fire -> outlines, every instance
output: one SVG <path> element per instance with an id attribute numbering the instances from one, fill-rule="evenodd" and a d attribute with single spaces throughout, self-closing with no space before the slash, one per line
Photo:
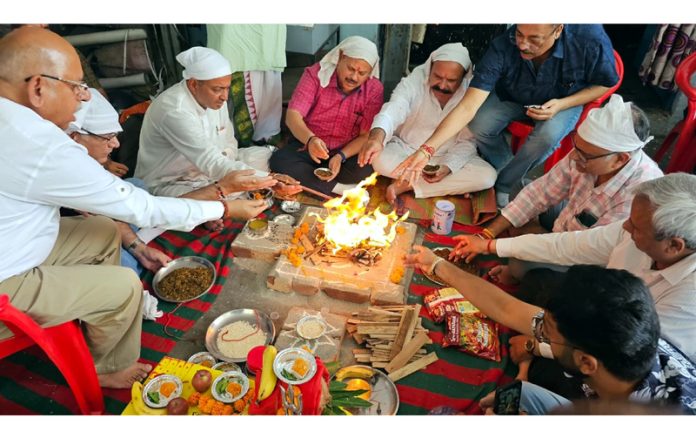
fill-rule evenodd
<path id="1" fill-rule="evenodd" d="M 325 240 L 331 244 L 334 254 L 341 250 L 350 250 L 360 247 L 372 247 L 387 248 L 393 242 L 397 233 L 396 228 L 398 223 L 408 219 L 408 212 L 400 217 L 393 211 L 385 215 L 378 209 L 368 213 L 366 209 L 369 202 L 369 195 L 365 187 L 374 185 L 377 180 L 377 173 L 374 173 L 359 183 L 355 188 L 345 191 L 340 198 L 335 198 L 324 203 L 324 207 L 328 209 L 328 216 L 324 219 L 317 217 L 318 221 L 324 224 L 323 232 Z"/>

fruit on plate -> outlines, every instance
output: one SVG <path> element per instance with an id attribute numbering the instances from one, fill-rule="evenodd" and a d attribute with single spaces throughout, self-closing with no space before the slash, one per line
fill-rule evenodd
<path id="1" fill-rule="evenodd" d="M 167 415 L 188 415 L 188 404 L 186 400 L 182 397 L 178 397 L 169 401 L 167 405 L 166 412 L 167 410 Z"/>
<path id="2" fill-rule="evenodd" d="M 346 390 L 350 391 L 359 390 L 366 390 L 363 394 L 356 396 L 362 399 L 369 401 L 370 400 L 371 392 L 372 387 L 371 387 L 370 383 L 363 379 L 357 378 L 353 378 L 346 381 Z"/>
<path id="3" fill-rule="evenodd" d="M 166 411 L 164 408 L 156 409 L 151 408 L 146 405 L 142 397 L 143 385 L 141 382 L 135 382 L 131 389 L 132 405 L 135 411 L 140 415 L 162 415 L 166 413 Z"/>
<path id="4" fill-rule="evenodd" d="M 259 388 L 257 398 L 259 402 L 269 397 L 273 392 L 276 386 L 277 381 L 277 377 L 274 372 L 273 367 L 273 363 L 278 352 L 276 347 L 272 345 L 267 345 L 263 353 L 262 368 L 260 375 L 261 377 L 259 384 Z"/>
<path id="5" fill-rule="evenodd" d="M 370 380 L 374 374 L 374 370 L 366 367 L 358 366 L 350 366 L 339 369 L 335 376 L 335 380 L 342 381 L 348 378 L 357 378 L 366 380 Z"/>
<path id="6" fill-rule="evenodd" d="M 198 370 L 194 375 L 191 381 L 193 388 L 198 392 L 202 393 L 206 391 L 211 385 L 213 380 L 210 371 L 206 370 Z"/>

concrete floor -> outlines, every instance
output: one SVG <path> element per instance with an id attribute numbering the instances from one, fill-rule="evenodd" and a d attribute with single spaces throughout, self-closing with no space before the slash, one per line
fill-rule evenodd
<path id="1" fill-rule="evenodd" d="M 249 259 L 235 258 L 226 282 L 221 292 L 209 311 L 204 314 L 176 345 L 169 356 L 186 360 L 194 353 L 205 350 L 205 337 L 208 326 L 220 315 L 232 309 L 245 308 L 258 309 L 270 316 L 276 329 L 276 334 L 281 330 L 290 308 L 297 306 L 309 308 L 324 313 L 329 312 L 348 316 L 353 312 L 366 308 L 368 304 L 357 304 L 330 298 L 322 292 L 310 297 L 294 293 L 285 293 L 272 290 L 266 286 L 266 278 L 272 266 L 269 262 Z M 358 345 L 347 335 L 343 342 L 339 359 L 344 366 L 355 362 L 351 350 Z M 423 241 L 424 230 L 420 227 L 417 232 L 415 242 L 419 244 Z M 405 272 L 406 285 L 409 284 L 414 270 L 410 269 Z"/>

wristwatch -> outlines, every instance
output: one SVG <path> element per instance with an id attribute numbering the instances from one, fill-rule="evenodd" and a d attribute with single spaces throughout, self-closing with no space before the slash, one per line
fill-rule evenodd
<path id="1" fill-rule="evenodd" d="M 531 339 L 527 339 L 524 345 L 524 348 L 526 352 L 532 355 L 534 354 L 534 351 L 535 343 L 534 339 L 530 338 Z"/>

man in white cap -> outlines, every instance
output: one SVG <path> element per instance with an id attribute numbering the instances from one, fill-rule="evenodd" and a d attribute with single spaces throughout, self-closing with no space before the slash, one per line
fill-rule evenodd
<path id="1" fill-rule="evenodd" d="M 424 64 L 415 68 L 412 73 L 400 82 L 373 122 L 369 137 L 360 152 L 358 161 L 361 166 L 372 164 L 375 171 L 382 175 L 395 178 L 393 172 L 397 165 L 418 150 L 428 136 L 459 102 L 467 89 L 473 69 L 467 49 L 460 43 L 448 43 L 435 50 Z M 406 181 L 395 181 L 387 189 L 387 201 L 393 204 L 400 193 L 412 190 L 417 198 L 421 198 L 473 192 L 490 188 L 495 184 L 496 170 L 478 155 L 470 132 L 465 127 L 459 134 L 446 142 L 429 158 L 429 164 L 439 167 L 432 174 L 426 174 L 412 186 Z"/>
<path id="2" fill-rule="evenodd" d="M 215 50 L 202 47 L 194 47 L 177 55 L 176 59 L 184 67 L 183 80 L 165 91 L 152 102 L 145 114 L 140 135 L 140 143 L 135 176 L 143 180 L 151 193 L 162 196 L 179 196 L 216 183 L 232 172 L 242 170 L 255 169 L 256 173 L 247 177 L 248 185 L 244 190 L 254 190 L 260 183 L 270 181 L 268 174 L 268 160 L 272 152 L 273 147 L 253 147 L 238 149 L 226 102 L 228 98 L 231 80 L 231 70 L 229 62 Z M 274 189 L 280 194 L 287 195 L 298 192 L 300 188 L 277 183 Z M 217 195 L 222 198 L 236 198 L 241 192 L 230 193 L 222 188 Z"/>
<path id="3" fill-rule="evenodd" d="M 489 226 L 490 237 L 494 237 L 511 228 L 510 235 L 534 233 L 577 231 L 622 220 L 628 217 L 633 196 L 629 188 L 641 182 L 659 177 L 663 175 L 657 164 L 643 151 L 643 147 L 651 140 L 649 119 L 641 109 L 631 102 L 624 102 L 621 96 L 614 94 L 604 107 L 592 110 L 576 132 L 570 135 L 575 149 L 547 173 L 524 187 L 514 199 Z M 563 208 L 554 208 L 559 205 Z"/>
<path id="4" fill-rule="evenodd" d="M 230 201 L 207 201 L 154 197 L 109 173 L 87 154 L 84 147 L 74 142 L 63 130 L 69 126 L 80 103 L 90 100 L 89 88 L 82 81 L 83 74 L 75 48 L 57 34 L 41 28 L 19 28 L 0 39 L 0 156 L 0 239 L 4 253 L 0 260 L 0 292 L 8 295 L 12 304 L 43 326 L 48 327 L 80 319 L 101 386 L 116 388 L 130 388 L 133 382 L 146 376 L 152 366 L 136 362 L 140 355 L 142 283 L 132 271 L 119 265 L 121 238 L 112 220 L 107 217 L 142 226 L 189 230 L 201 223 L 223 217 L 253 217 L 265 208 L 265 202 L 260 200 L 253 211 L 243 211 Z M 59 218 L 59 210 L 62 206 L 98 215 L 89 217 Z M 0 339 L 11 336 L 11 332 L 0 323 Z"/>
<path id="5" fill-rule="evenodd" d="M 270 166 L 273 171 L 290 175 L 306 186 L 327 194 L 339 193 L 372 174 L 371 166 L 359 167 L 357 158 L 360 148 L 366 139 L 370 127 L 383 102 L 383 86 L 379 80 L 379 56 L 374 43 L 362 37 L 352 36 L 345 39 L 317 63 L 305 69 L 289 103 L 285 122 L 295 138 L 289 144 L 274 153 L 270 161 Z M 330 169 L 331 175 L 322 180 L 315 176 L 314 170 L 321 167 Z"/>
<path id="6" fill-rule="evenodd" d="M 628 219 L 583 231 L 541 234 L 529 234 L 512 238 L 493 240 L 486 240 L 476 236 L 458 236 L 459 243 L 452 257 L 468 254 L 491 253 L 503 257 L 513 257 L 521 260 L 569 266 L 579 264 L 590 264 L 615 269 L 625 269 L 644 281 L 652 294 L 660 321 L 662 336 L 688 356 L 692 361 L 696 361 L 696 256 L 696 176 L 682 173 L 675 173 L 640 183 L 630 191 L 634 195 Z"/>

